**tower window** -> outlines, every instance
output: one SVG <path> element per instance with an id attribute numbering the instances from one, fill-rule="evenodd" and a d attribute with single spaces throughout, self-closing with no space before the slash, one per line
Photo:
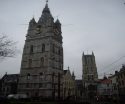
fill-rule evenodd
<path id="1" fill-rule="evenodd" d="M 58 54 L 61 55 L 61 51 L 59 47 L 58 52 Z"/>
<path id="2" fill-rule="evenodd" d="M 40 64 L 41 67 L 45 66 L 44 65 L 44 57 L 42 57 L 40 61 L 41 61 Z"/>
<path id="3" fill-rule="evenodd" d="M 52 52 L 55 53 L 55 47 L 53 43 L 52 48 Z"/>
<path id="4" fill-rule="evenodd" d="M 33 45 L 31 45 L 30 48 L 30 53 L 33 53 Z"/>
<path id="5" fill-rule="evenodd" d="M 29 66 L 31 69 L 32 65 L 32 59 L 29 59 Z"/>
<path id="6" fill-rule="evenodd" d="M 39 75 L 41 79 L 43 75 L 43 74 L 44 73 L 40 73 Z"/>
<path id="7" fill-rule="evenodd" d="M 27 74 L 27 78 L 29 81 L 30 77 L 31 77 L 29 73 Z"/>
<path id="8" fill-rule="evenodd" d="M 42 44 L 42 52 L 45 52 L 45 44 Z"/>
<path id="9" fill-rule="evenodd" d="M 43 79 L 45 75 L 44 76 L 44 72 L 40 72 L 42 73 L 39 73 L 39 78 L 42 79 Z"/>
<path id="10" fill-rule="evenodd" d="M 39 85 L 39 88 L 42 88 L 43 86 L 43 84 L 41 82 Z"/>

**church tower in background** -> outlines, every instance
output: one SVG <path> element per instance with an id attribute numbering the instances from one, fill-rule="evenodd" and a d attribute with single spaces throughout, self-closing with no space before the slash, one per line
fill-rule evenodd
<path id="1" fill-rule="evenodd" d="M 85 55 L 83 51 L 82 62 L 83 71 L 82 69 L 83 73 L 82 75 L 83 81 L 83 85 L 85 89 L 85 94 L 89 96 L 88 97 L 92 98 L 96 95 L 97 85 L 98 76 L 96 64 L 94 53 L 92 51 L 92 54 L 89 54 Z"/>
<path id="2" fill-rule="evenodd" d="M 97 70 L 95 58 L 93 51 L 91 55 L 86 54 L 88 55 L 83 54 L 85 53 L 83 52 L 82 60 L 83 70 L 83 81 L 87 82 L 96 81 L 98 78 Z"/>
<path id="3" fill-rule="evenodd" d="M 57 19 L 54 23 L 54 19 L 48 7 L 48 2 L 47 0 L 45 7 L 42 12 L 42 14 L 37 23 L 33 17 L 29 23 L 29 27 L 27 32 L 26 37 L 25 43 L 22 56 L 22 60 L 21 65 L 19 82 L 18 87 L 18 93 L 21 94 L 27 94 L 28 97 L 35 97 L 39 96 L 44 97 L 56 97 L 60 98 L 62 95 L 62 84 L 63 64 L 63 52 L 62 39 L 61 24 L 59 20 Z"/>

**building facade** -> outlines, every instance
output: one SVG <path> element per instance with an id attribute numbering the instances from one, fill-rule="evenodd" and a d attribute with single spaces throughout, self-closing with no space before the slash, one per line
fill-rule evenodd
<path id="1" fill-rule="evenodd" d="M 2 82 L 1 91 L 1 95 L 6 96 L 10 94 L 17 94 L 17 85 L 18 87 L 19 74 L 6 74 L 2 77 L 1 82 Z"/>
<path id="2" fill-rule="evenodd" d="M 106 77 L 103 78 L 105 79 L 100 79 L 98 82 L 97 90 L 97 94 L 100 100 L 105 100 L 105 101 L 112 98 L 112 80 Z"/>
<path id="3" fill-rule="evenodd" d="M 112 100 L 117 101 L 119 100 L 119 93 L 118 88 L 117 75 L 116 76 L 117 70 L 114 75 L 110 76 L 109 77 L 110 81 L 111 79 L 112 85 Z"/>
<path id="4" fill-rule="evenodd" d="M 83 83 L 82 79 L 77 79 L 76 81 L 75 79 L 76 87 L 75 91 L 76 95 L 75 93 L 77 101 L 78 99 L 81 100 L 82 98 L 82 101 L 84 97 L 85 98 L 84 94 L 84 90 Z"/>
<path id="5" fill-rule="evenodd" d="M 91 99 L 92 99 L 96 96 L 97 90 L 97 84 L 98 76 L 96 64 L 94 53 L 92 51 L 92 54 L 89 54 L 85 55 L 83 51 L 82 62 L 83 71 L 82 69 L 83 73 L 82 75 L 83 81 L 84 90 L 85 96 L 86 96 Z"/>
<path id="6" fill-rule="evenodd" d="M 125 102 L 125 65 L 123 65 L 121 69 L 119 70 L 121 71 L 116 71 L 115 76 L 116 74 L 117 79 L 118 87 L 117 85 L 118 89 L 119 97 L 121 101 Z"/>
<path id="7" fill-rule="evenodd" d="M 45 7 L 42 12 L 42 14 L 37 23 L 34 18 L 29 22 L 29 27 L 26 35 L 26 39 L 23 51 L 22 58 L 20 73 L 18 88 L 18 93 L 21 94 L 25 94 L 29 97 L 42 97 L 53 98 L 51 97 L 58 98 L 56 97 L 60 98 L 62 95 L 62 84 L 63 64 L 63 52 L 62 39 L 61 24 L 59 20 L 57 19 L 54 23 L 54 19 L 52 16 L 50 11 L 48 7 L 48 3 L 46 3 Z"/>
<path id="8" fill-rule="evenodd" d="M 72 75 L 69 69 L 68 70 L 64 70 L 63 81 L 63 99 L 67 99 L 71 97 L 74 97 L 75 95 L 75 77 L 73 72 Z"/>
<path id="9" fill-rule="evenodd" d="M 0 78 L 0 95 L 2 95 L 2 80 Z"/>

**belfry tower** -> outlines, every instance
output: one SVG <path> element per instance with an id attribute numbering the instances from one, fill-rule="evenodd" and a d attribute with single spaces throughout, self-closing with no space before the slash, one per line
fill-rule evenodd
<path id="1" fill-rule="evenodd" d="M 33 17 L 29 23 L 29 27 L 27 32 L 26 37 L 25 43 L 22 56 L 22 60 L 21 65 L 19 82 L 18 89 L 18 93 L 21 94 L 27 94 L 28 97 L 47 97 L 53 98 L 51 97 L 56 97 L 60 98 L 62 95 L 62 83 L 63 63 L 63 52 L 62 39 L 61 24 L 59 20 L 57 19 L 54 23 L 54 19 L 52 16 L 50 11 L 48 7 L 48 2 L 47 0 L 45 7 L 42 12 L 42 14 L 37 23 Z"/>

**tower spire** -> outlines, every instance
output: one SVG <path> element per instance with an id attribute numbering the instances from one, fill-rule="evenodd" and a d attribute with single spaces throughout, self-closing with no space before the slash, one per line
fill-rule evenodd
<path id="1" fill-rule="evenodd" d="M 48 5 L 48 0 L 46 0 L 46 4 Z"/>

